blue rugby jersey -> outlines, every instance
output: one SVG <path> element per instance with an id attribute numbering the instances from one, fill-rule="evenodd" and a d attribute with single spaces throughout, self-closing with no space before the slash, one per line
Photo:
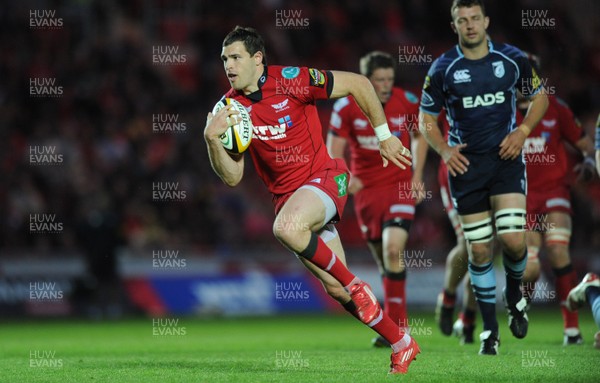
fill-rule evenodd
<path id="1" fill-rule="evenodd" d="M 421 101 L 420 110 L 436 117 L 445 106 L 450 129 L 448 140 L 450 146 L 466 143 L 465 153 L 486 153 L 499 150 L 499 145 L 506 135 L 516 128 L 516 104 L 517 90 L 528 98 L 542 90 L 541 80 L 522 51 L 512 45 L 488 42 L 489 54 L 479 60 L 471 60 L 464 57 L 458 44 L 434 61 L 425 79 Z"/>

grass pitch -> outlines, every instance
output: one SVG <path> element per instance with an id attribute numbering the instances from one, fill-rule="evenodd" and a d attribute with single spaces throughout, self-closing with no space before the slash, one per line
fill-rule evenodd
<path id="1" fill-rule="evenodd" d="M 369 347 L 373 333 L 352 318 L 344 316 L 310 316 L 204 320 L 193 318 L 142 319 L 99 323 L 72 321 L 7 322 L 0 325 L 0 382 L 226 382 L 387 382 L 391 381 L 432 382 L 600 382 L 600 351 L 592 348 L 592 339 L 596 329 L 588 310 L 584 311 L 580 318 L 585 345 L 562 347 L 562 322 L 558 310 L 539 312 L 534 309 L 530 314 L 530 332 L 524 340 L 514 339 L 507 328 L 505 315 L 499 314 L 501 337 L 500 356 L 494 357 L 476 355 L 480 344 L 460 346 L 456 338 L 442 336 L 436 326 L 432 314 L 414 314 L 411 322 L 422 351 L 405 376 L 387 376 L 390 351 Z"/>

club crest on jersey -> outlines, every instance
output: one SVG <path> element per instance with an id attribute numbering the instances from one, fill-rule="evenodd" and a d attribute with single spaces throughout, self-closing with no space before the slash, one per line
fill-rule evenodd
<path id="1" fill-rule="evenodd" d="M 453 75 L 454 81 L 455 84 L 462 83 L 471 82 L 471 76 L 469 72 L 469 69 L 460 69 L 455 71 Z"/>
<path id="2" fill-rule="evenodd" d="M 286 79 L 291 79 L 295 78 L 299 75 L 300 71 L 301 70 L 297 67 L 286 67 L 281 70 L 282 77 L 284 77 Z"/>
<path id="3" fill-rule="evenodd" d="M 504 76 L 505 72 L 505 70 L 504 65 L 502 61 L 495 61 L 497 62 L 492 62 L 493 70 L 494 74 L 497 78 L 501 78 Z"/>
<path id="4" fill-rule="evenodd" d="M 272 108 L 275 109 L 276 113 L 282 112 L 283 111 L 289 109 L 288 102 L 289 104 L 289 99 L 286 98 L 285 100 L 279 103 L 275 104 L 271 104 Z"/>

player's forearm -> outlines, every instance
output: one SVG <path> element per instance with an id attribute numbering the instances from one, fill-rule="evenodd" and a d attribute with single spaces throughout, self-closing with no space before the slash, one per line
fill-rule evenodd
<path id="1" fill-rule="evenodd" d="M 522 131 L 525 135 L 527 137 L 540 121 L 543 117 L 548 107 L 549 102 L 546 94 L 542 91 L 535 96 L 534 97 L 523 120 L 523 122 L 519 125 L 518 129 Z"/>
<path id="2" fill-rule="evenodd" d="M 423 134 L 419 134 L 414 137 L 412 142 L 412 146 L 411 151 L 413 154 L 413 172 L 415 177 L 422 179 L 428 150 L 428 145 L 426 139 Z"/>
<path id="3" fill-rule="evenodd" d="M 439 154 L 440 152 L 447 144 L 445 140 L 437 123 L 437 118 L 434 116 L 423 112 L 419 112 L 419 130 L 422 135 L 432 148 Z"/>
<path id="4" fill-rule="evenodd" d="M 237 185 L 241 181 L 243 174 L 243 158 L 240 154 L 239 160 L 234 160 L 224 149 L 219 139 L 215 139 L 205 138 L 207 145 L 208 152 L 211 165 L 214 171 L 221 179 L 226 184 L 232 187 Z"/>

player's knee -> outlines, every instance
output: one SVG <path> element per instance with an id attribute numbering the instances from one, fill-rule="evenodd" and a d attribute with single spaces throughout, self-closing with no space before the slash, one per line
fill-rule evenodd
<path id="1" fill-rule="evenodd" d="M 521 258 L 526 247 L 525 237 L 526 217 L 526 210 L 519 208 L 507 208 L 496 211 L 495 216 L 496 230 L 505 253 L 512 258 Z"/>
<path id="2" fill-rule="evenodd" d="M 526 246 L 525 237 L 524 232 L 516 232 L 504 234 L 500 237 L 500 241 L 503 247 L 503 251 L 511 258 L 519 259 L 523 256 Z"/>
<path id="3" fill-rule="evenodd" d="M 472 243 L 468 246 L 470 246 L 470 260 L 472 264 L 479 265 L 484 264 L 490 262 L 492 258 L 491 249 L 491 242 L 480 242 L 478 243 Z"/>
<path id="4" fill-rule="evenodd" d="M 273 233 L 276 238 L 281 242 L 289 246 L 289 247 L 296 248 L 299 243 L 304 239 L 309 232 L 308 225 L 300 223 L 287 221 L 287 220 L 277 218 L 273 225 Z"/>

